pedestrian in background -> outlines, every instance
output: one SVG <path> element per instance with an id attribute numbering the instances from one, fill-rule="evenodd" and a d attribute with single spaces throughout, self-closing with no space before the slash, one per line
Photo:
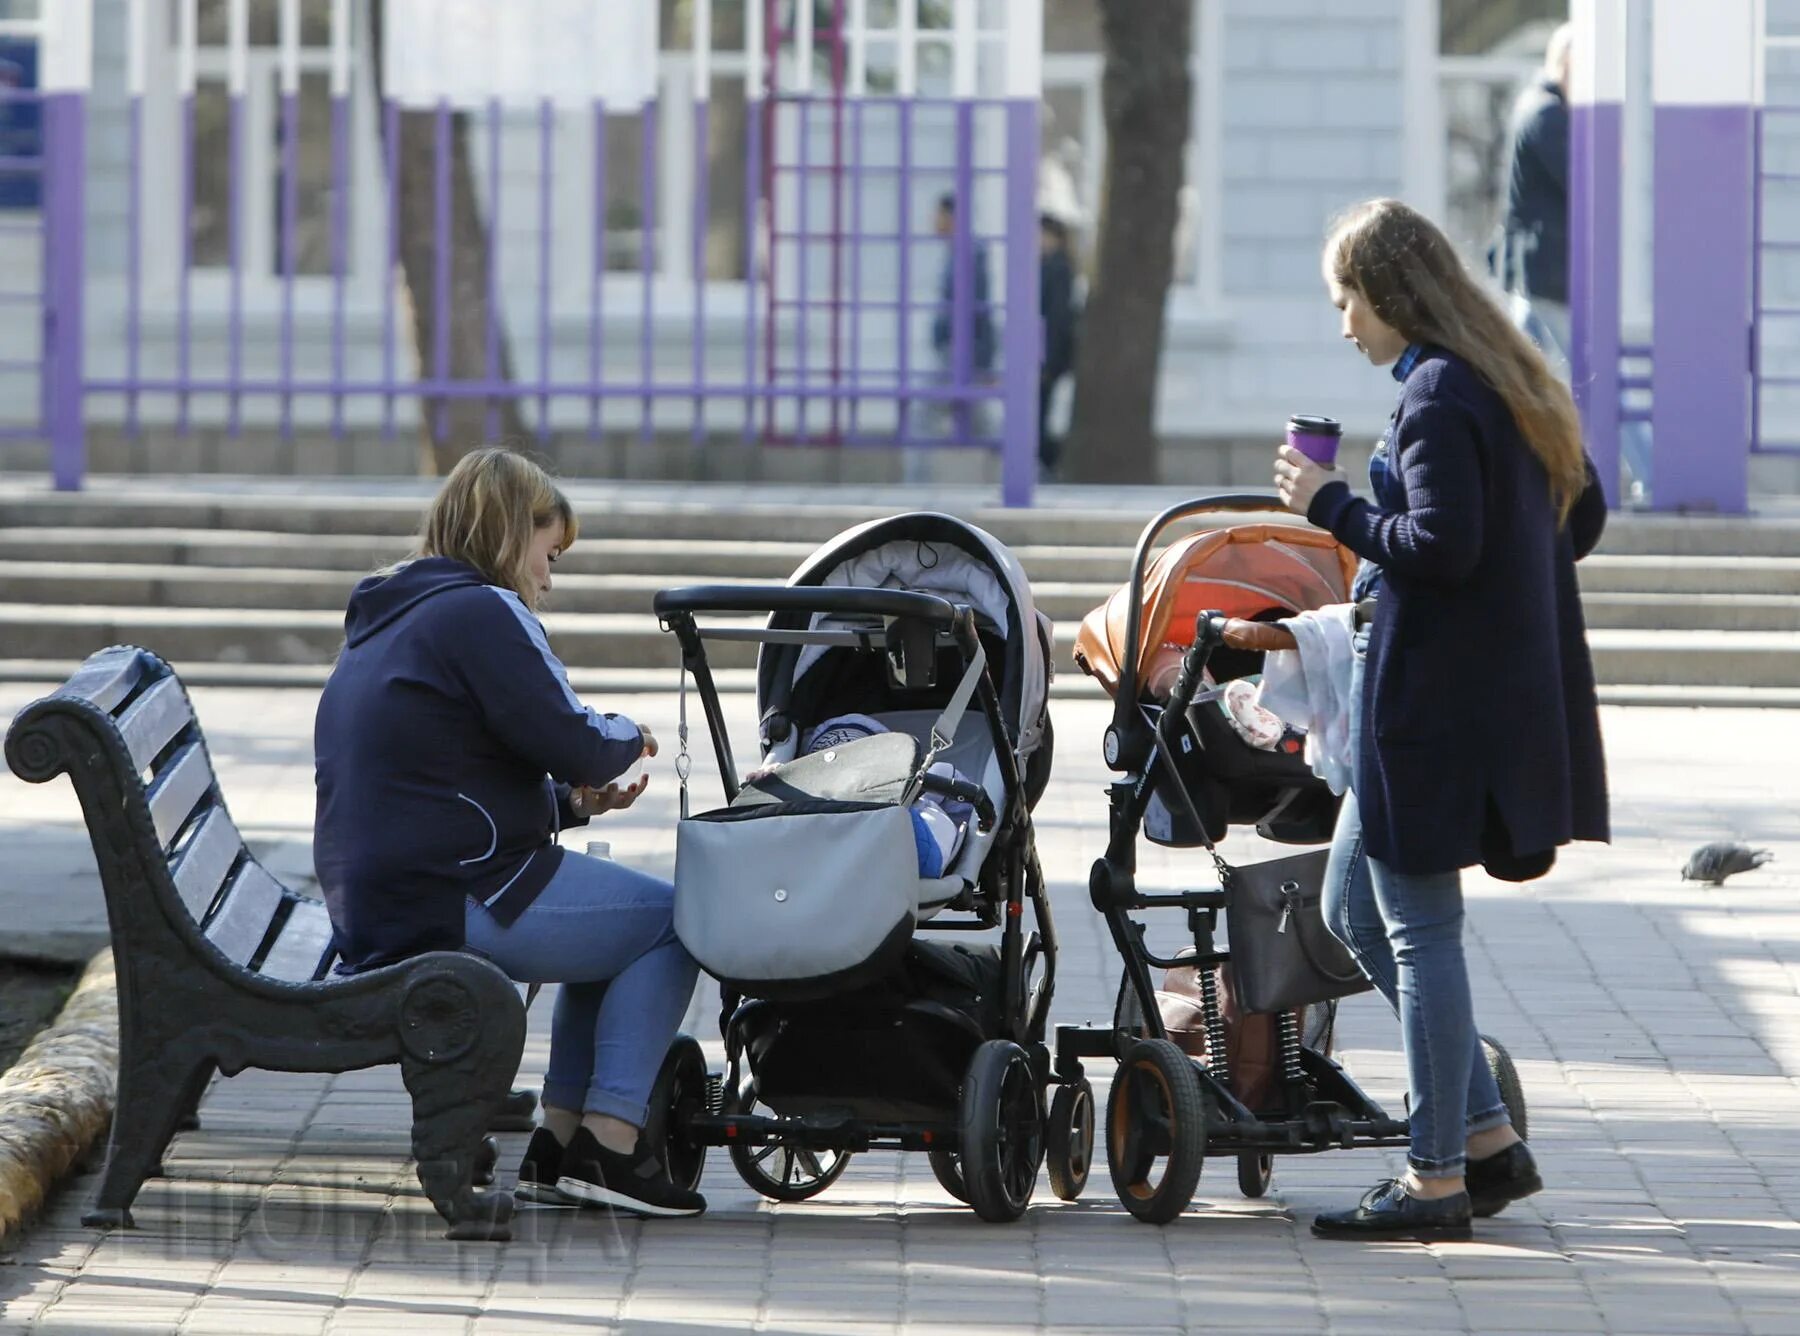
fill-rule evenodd
<path id="1" fill-rule="evenodd" d="M 1509 311 L 1516 325 L 1542 349 L 1552 368 L 1567 381 L 1570 349 L 1570 317 L 1568 287 L 1568 172 L 1570 128 L 1568 100 L 1573 28 L 1565 22 L 1550 35 L 1540 77 L 1520 93 L 1511 117 L 1505 206 L 1499 250 L 1499 278 L 1509 295 Z"/>
<path id="2" fill-rule="evenodd" d="M 1062 441 L 1051 432 L 1050 417 L 1053 398 L 1059 380 L 1073 373 L 1079 312 L 1076 294 L 1076 270 L 1068 227 L 1058 218 L 1046 213 L 1040 219 L 1040 309 L 1044 333 L 1043 358 L 1040 369 L 1038 428 L 1039 434 L 1038 455 L 1042 480 L 1054 481 L 1060 460 Z"/>

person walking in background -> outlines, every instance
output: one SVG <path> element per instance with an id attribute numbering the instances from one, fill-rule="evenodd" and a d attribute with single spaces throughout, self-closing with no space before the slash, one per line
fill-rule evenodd
<path id="1" fill-rule="evenodd" d="M 1077 307 L 1075 265 L 1071 252 L 1069 230 L 1061 220 L 1047 213 L 1040 217 L 1040 309 L 1044 330 L 1044 346 L 1040 374 L 1038 426 L 1039 434 L 1038 455 L 1042 480 L 1055 480 L 1063 442 L 1052 434 L 1049 418 L 1057 382 L 1073 372 L 1079 311 Z"/>
<path id="2" fill-rule="evenodd" d="M 970 240 L 969 287 L 966 306 L 968 366 L 957 368 L 957 294 L 957 199 L 947 191 L 938 198 L 932 231 L 945 242 L 930 330 L 934 367 L 932 388 L 940 392 L 967 388 L 991 380 L 997 342 L 991 303 L 991 286 L 985 249 L 976 241 Z M 986 436 L 986 416 L 980 404 L 935 397 L 924 400 L 920 416 L 926 448 L 934 440 L 965 441 Z M 924 449 L 917 446 L 903 451 L 903 480 L 909 483 L 929 481 L 930 465 Z M 959 369 L 967 379 L 958 385 Z"/>
<path id="3" fill-rule="evenodd" d="M 1540 78 L 1522 91 L 1514 107 L 1509 133 L 1509 163 L 1499 256 L 1499 278 L 1509 294 L 1510 313 L 1516 325 L 1542 349 L 1552 367 L 1566 382 L 1570 349 L 1570 318 L 1568 288 L 1568 170 L 1570 123 L 1567 103 L 1573 30 L 1567 22 L 1551 33 Z"/>

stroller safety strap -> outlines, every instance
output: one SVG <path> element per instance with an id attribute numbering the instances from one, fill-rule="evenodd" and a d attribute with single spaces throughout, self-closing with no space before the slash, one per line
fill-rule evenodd
<path id="1" fill-rule="evenodd" d="M 986 665 L 986 650 L 978 641 L 976 649 L 962 678 L 942 712 L 932 724 L 929 742 L 905 801 L 909 803 L 917 796 L 923 777 L 940 753 L 953 745 L 964 714 Z"/>

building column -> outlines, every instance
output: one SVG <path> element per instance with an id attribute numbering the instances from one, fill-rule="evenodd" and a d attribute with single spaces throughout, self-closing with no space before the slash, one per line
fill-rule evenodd
<path id="1" fill-rule="evenodd" d="M 1570 85 L 1570 188 L 1569 293 L 1571 304 L 1571 383 L 1587 442 L 1611 507 L 1618 504 L 1620 485 L 1620 419 L 1622 123 L 1626 63 L 1625 0 L 1574 0 L 1571 11 L 1574 30 Z"/>
<path id="2" fill-rule="evenodd" d="M 44 8 L 41 57 L 42 166 L 45 249 L 43 359 L 40 372 L 45 381 L 46 429 L 49 435 L 52 479 L 57 490 L 80 490 L 85 476 L 84 362 L 86 125 L 86 100 L 92 80 L 93 0 L 61 0 Z"/>
<path id="3" fill-rule="evenodd" d="M 1651 501 L 1654 509 L 1742 513 L 1747 507 L 1750 428 L 1754 156 L 1754 121 L 1759 5 L 1756 0 L 1656 0 L 1653 18 L 1654 182 L 1654 311 Z"/>

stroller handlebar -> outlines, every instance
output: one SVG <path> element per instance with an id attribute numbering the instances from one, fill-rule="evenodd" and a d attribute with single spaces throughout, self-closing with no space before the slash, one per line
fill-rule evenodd
<path id="1" fill-rule="evenodd" d="M 1222 642 L 1229 648 L 1264 652 L 1297 649 L 1297 641 L 1292 633 L 1275 624 L 1235 618 L 1225 619 L 1221 631 Z"/>
<path id="2" fill-rule="evenodd" d="M 960 608 L 940 596 L 901 590 L 836 586 L 738 585 L 681 586 L 656 592 L 651 603 L 656 615 L 708 613 L 783 612 L 841 614 L 915 618 L 946 627 L 955 625 Z"/>

